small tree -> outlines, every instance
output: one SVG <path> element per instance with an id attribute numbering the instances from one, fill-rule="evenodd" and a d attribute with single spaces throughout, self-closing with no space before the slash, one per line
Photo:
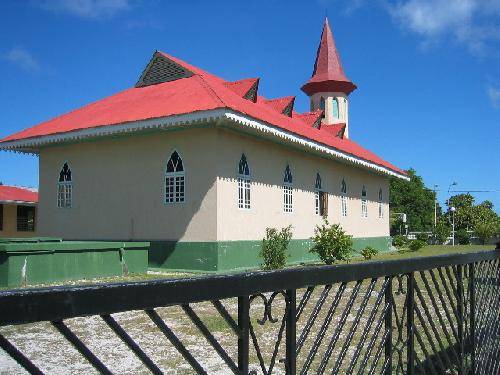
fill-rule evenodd
<path id="1" fill-rule="evenodd" d="M 466 229 L 462 228 L 462 229 L 457 230 L 455 236 L 457 240 L 460 245 L 468 245 L 471 243 L 470 234 L 468 233 Z"/>
<path id="2" fill-rule="evenodd" d="M 407 244 L 407 240 L 405 236 L 401 235 L 397 235 L 393 237 L 392 242 L 393 246 L 394 246 L 399 249 L 403 248 Z"/>
<path id="3" fill-rule="evenodd" d="M 478 222 L 475 226 L 475 233 L 480 240 L 483 245 L 487 243 L 495 233 L 496 231 L 496 223 L 495 223 L 491 221 L 488 221 L 484 222 Z"/>
<path id="4" fill-rule="evenodd" d="M 285 268 L 287 256 L 286 252 L 290 241 L 292 237 L 292 226 L 284 228 L 279 231 L 275 228 L 266 228 L 266 236 L 263 240 L 261 251 L 259 255 L 264 259 L 263 268 L 268 270 Z"/>
<path id="5" fill-rule="evenodd" d="M 352 236 L 346 234 L 339 224 L 334 224 L 330 225 L 327 219 L 324 219 L 324 223 L 320 226 L 316 226 L 312 240 L 314 244 L 310 251 L 318 254 L 322 261 L 327 264 L 333 264 L 337 260 L 347 260 L 351 257 L 353 243 Z"/>
<path id="6" fill-rule="evenodd" d="M 427 243 L 429 238 L 429 235 L 427 233 L 421 232 L 416 235 L 416 239 L 423 242 Z"/>
<path id="7" fill-rule="evenodd" d="M 368 246 L 361 251 L 361 255 L 365 258 L 363 259 L 369 260 L 374 256 L 378 254 L 378 250 L 372 247 Z"/>
<path id="8" fill-rule="evenodd" d="M 433 231 L 433 237 L 434 241 L 438 244 L 444 244 L 450 235 L 451 234 L 451 230 L 444 220 L 439 220 L 436 226 Z"/>
<path id="9" fill-rule="evenodd" d="M 409 247 L 411 251 L 417 251 L 419 250 L 427 244 L 426 242 L 422 241 L 417 239 L 410 242 Z"/>

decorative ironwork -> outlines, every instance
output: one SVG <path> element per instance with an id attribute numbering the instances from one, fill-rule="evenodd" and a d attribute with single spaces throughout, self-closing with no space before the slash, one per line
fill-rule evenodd
<path id="1" fill-rule="evenodd" d="M 51 372 L 40 357 L 42 350 L 29 350 L 41 336 L 26 335 L 27 345 L 23 344 L 23 330 L 31 329 L 24 323 L 50 322 L 59 343 L 67 342 L 86 363 L 101 373 L 114 373 L 123 353 L 113 360 L 92 343 L 98 336 L 122 345 L 142 368 L 130 372 L 148 371 L 159 375 L 171 366 L 190 366 L 188 371 L 204 374 L 219 371 L 237 374 L 277 373 L 408 374 L 500 374 L 500 252 L 488 251 L 475 253 L 333 266 L 295 268 L 277 272 L 261 272 L 133 283 L 17 290 L 0 292 L 0 357 L 0 364 L 8 356 L 31 374 Z M 77 319 L 94 319 L 106 328 L 88 335 L 73 322 Z M 150 343 L 163 339 L 178 358 L 174 360 L 168 355 L 155 355 Z M 123 320 L 122 313 L 135 316 L 132 323 Z M 39 325 L 38 331 L 47 330 L 47 325 Z M 141 333 L 133 332 L 136 327 Z"/>

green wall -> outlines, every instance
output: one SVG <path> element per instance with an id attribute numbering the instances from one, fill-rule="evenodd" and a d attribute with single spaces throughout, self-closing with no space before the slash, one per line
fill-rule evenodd
<path id="1" fill-rule="evenodd" d="M 151 241 L 149 256 L 149 267 L 181 271 L 218 272 L 257 268 L 261 266 L 262 259 L 258 256 L 261 249 L 261 241 L 231 241 L 209 242 L 185 242 L 163 241 Z M 290 242 L 288 264 L 310 263 L 319 261 L 317 255 L 309 252 L 313 242 L 309 239 L 295 239 Z M 371 246 L 382 252 L 390 250 L 391 237 L 372 237 L 368 238 L 353 238 L 354 251 L 358 253 L 366 246 Z"/>
<path id="2" fill-rule="evenodd" d="M 119 276 L 131 273 L 147 273 L 147 268 L 149 243 L 97 242 L 89 242 L 64 241 L 62 242 L 22 242 L 0 243 L 0 287 L 15 287 L 19 286 L 59 282 L 59 281 L 85 279 L 101 277 Z"/>

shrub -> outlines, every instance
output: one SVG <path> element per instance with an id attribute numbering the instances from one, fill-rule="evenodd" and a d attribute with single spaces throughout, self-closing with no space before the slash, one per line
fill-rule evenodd
<path id="1" fill-rule="evenodd" d="M 261 251 L 259 255 L 263 258 L 263 268 L 267 270 L 278 269 L 282 269 L 286 264 L 286 260 L 287 256 L 286 252 L 290 241 L 292 237 L 292 226 L 284 228 L 279 231 L 275 228 L 266 228 L 266 236 L 263 240 Z"/>
<path id="2" fill-rule="evenodd" d="M 481 222 L 477 223 L 474 229 L 477 236 L 480 240 L 483 245 L 485 245 L 491 238 L 495 233 L 496 230 L 495 223 L 485 221 L 487 222 Z"/>
<path id="3" fill-rule="evenodd" d="M 426 233 L 419 233 L 416 235 L 416 239 L 423 242 L 427 243 L 429 238 L 429 235 Z"/>
<path id="4" fill-rule="evenodd" d="M 320 226 L 316 226 L 312 240 L 314 244 L 310 251 L 318 254 L 322 261 L 327 264 L 331 264 L 335 262 L 335 260 L 348 260 L 351 255 L 353 242 L 352 241 L 352 236 L 346 234 L 338 223 L 330 225 L 328 221 L 324 218 L 324 223 Z"/>
<path id="5" fill-rule="evenodd" d="M 419 250 L 426 245 L 426 242 L 422 241 L 421 241 L 417 239 L 410 242 L 409 247 L 411 251 L 417 251 Z"/>
<path id="6" fill-rule="evenodd" d="M 471 242 L 471 237 L 469 233 L 468 233 L 466 229 L 462 228 L 462 229 L 457 230 L 455 234 L 456 239 L 460 245 L 469 245 Z"/>
<path id="7" fill-rule="evenodd" d="M 444 220 L 440 220 L 437 224 L 433 231 L 433 239 L 436 244 L 444 244 L 450 235 L 451 234 L 451 230 Z"/>
<path id="8" fill-rule="evenodd" d="M 368 246 L 361 251 L 361 255 L 367 260 L 371 259 L 372 257 L 378 254 L 378 250 L 372 247 Z"/>
<path id="9" fill-rule="evenodd" d="M 407 243 L 407 238 L 402 235 L 397 235 L 393 237 L 392 243 L 394 247 L 400 248 L 404 247 Z"/>

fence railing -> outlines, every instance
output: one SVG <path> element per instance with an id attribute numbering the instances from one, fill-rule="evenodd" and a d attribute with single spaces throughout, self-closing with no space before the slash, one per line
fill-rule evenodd
<path id="1" fill-rule="evenodd" d="M 0 291 L 0 346 L 4 352 L 0 365 L 15 372 L 19 365 L 31 373 L 55 372 L 88 373 L 93 368 L 101 373 L 140 373 L 148 370 L 153 373 L 266 373 L 308 374 L 312 373 L 455 374 L 500 374 L 500 250 L 386 261 L 373 261 L 343 265 L 299 267 L 269 272 L 257 272 L 166 280 Z"/>

